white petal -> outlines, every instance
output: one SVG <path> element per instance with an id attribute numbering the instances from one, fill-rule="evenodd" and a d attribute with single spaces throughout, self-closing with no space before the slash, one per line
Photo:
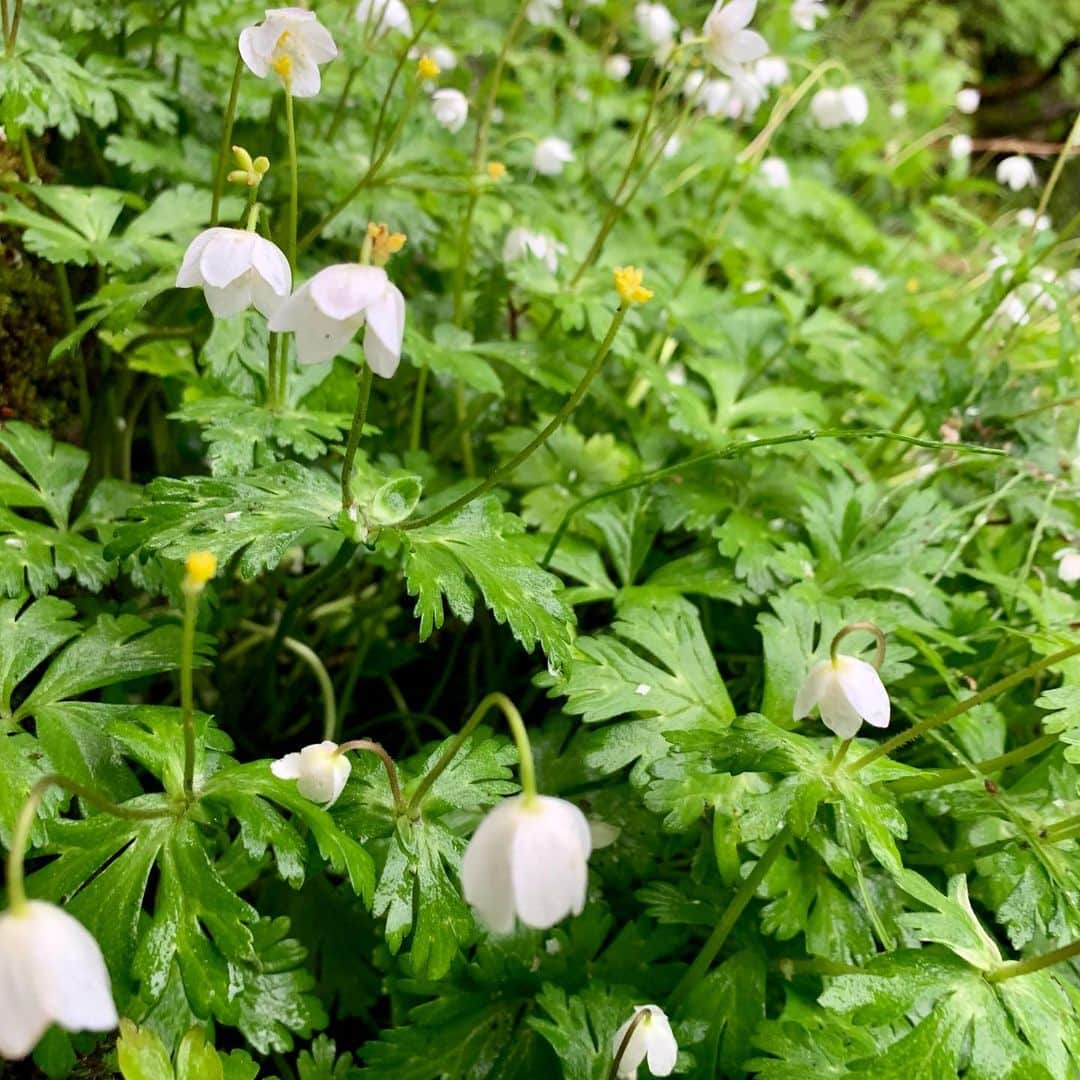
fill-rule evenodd
<path id="1" fill-rule="evenodd" d="M 619 1062 L 618 1077 L 622 1080 L 626 1078 L 635 1078 L 640 1065 L 645 1058 L 647 1052 L 647 1048 L 642 1029 L 643 1020 L 636 1027 Z M 634 1015 L 617 1030 L 613 1039 L 612 1052 L 613 1057 L 618 1054 L 627 1030 L 641 1008 L 635 1008 Z"/>
<path id="2" fill-rule="evenodd" d="M 820 715 L 823 723 L 838 736 L 843 739 L 853 738 L 861 726 L 862 718 L 856 709 L 851 705 L 843 691 L 838 678 L 832 673 L 825 683 L 823 693 L 819 703 Z"/>
<path id="3" fill-rule="evenodd" d="M 765 40 L 757 31 L 747 30 L 742 30 L 733 38 L 727 51 L 729 59 L 739 63 L 748 63 L 766 56 L 770 48 Z"/>
<path id="4" fill-rule="evenodd" d="M 819 702 L 825 690 L 825 686 L 831 675 L 831 662 L 824 659 L 815 665 L 805 679 L 798 691 L 793 710 L 793 719 L 798 720 L 808 715 Z"/>
<path id="5" fill-rule="evenodd" d="M 262 26 L 245 28 L 239 36 L 239 51 L 245 65 L 258 77 L 262 78 L 266 76 L 270 69 L 269 53 L 262 48 Z"/>
<path id="6" fill-rule="evenodd" d="M 729 33 L 747 26 L 755 14 L 757 0 L 732 0 L 717 11 L 715 7 L 709 19 L 715 19 L 715 24 L 720 26 Z"/>
<path id="7" fill-rule="evenodd" d="M 227 318 L 237 315 L 252 304 L 252 283 L 249 275 L 245 275 L 224 287 L 218 288 L 208 284 L 204 286 L 204 296 L 213 315 L 217 318 Z"/>
<path id="8" fill-rule="evenodd" d="M 337 58 L 338 50 L 331 34 L 323 25 L 316 20 L 304 27 L 300 34 L 305 49 L 313 61 L 319 65 Z"/>
<path id="9" fill-rule="evenodd" d="M 472 906 L 483 923 L 495 933 L 508 934 L 514 929 L 514 900 L 510 869 L 511 847 L 516 826 L 520 798 L 506 799 L 491 811 L 480 824 L 470 840 L 463 858 L 461 870 L 461 881 L 464 899 Z"/>
<path id="10" fill-rule="evenodd" d="M 176 287 L 191 287 L 204 284 L 199 267 L 199 261 L 203 251 L 218 230 L 212 228 L 200 232 L 189 244 L 185 251 L 180 269 L 177 274 Z"/>
<path id="11" fill-rule="evenodd" d="M 217 228 L 203 250 L 199 263 L 200 271 L 205 282 L 216 287 L 224 287 L 248 271 L 252 265 L 252 251 L 256 234 L 237 229 Z"/>
<path id="12" fill-rule="evenodd" d="M 384 378 L 392 378 L 400 362 L 405 320 L 405 301 L 399 290 L 389 283 L 386 292 L 382 300 L 369 308 L 366 317 L 366 328 L 364 340 L 364 350 L 367 361 L 374 373 Z"/>
<path id="13" fill-rule="evenodd" d="M 287 753 L 283 758 L 271 762 L 271 770 L 274 776 L 287 780 L 296 780 L 300 775 L 300 752 Z"/>
<path id="14" fill-rule="evenodd" d="M 371 303 L 381 298 L 385 292 L 388 281 L 385 271 L 378 267 L 343 264 L 326 268 L 315 275 L 308 284 L 313 301 L 322 313 L 334 319 L 343 320 L 362 314 Z"/>
<path id="15" fill-rule="evenodd" d="M 294 57 L 290 80 L 288 85 L 293 98 L 304 99 L 317 96 L 321 87 L 321 79 L 319 69 L 315 62 L 307 57 Z"/>
<path id="16" fill-rule="evenodd" d="M 0 915 L 0 1056 L 6 1059 L 18 1059 L 28 1055 L 52 1022 L 35 993 L 29 975 L 30 961 L 29 936 L 32 931 L 32 922 L 28 912 L 17 915 L 8 911 Z"/>
<path id="17" fill-rule="evenodd" d="M 587 891 L 587 860 L 590 841 L 587 821 L 578 809 L 561 799 L 540 796 L 534 806 L 522 805 L 512 846 L 511 865 L 515 908 L 521 921 L 532 928 L 547 929 L 570 914 L 579 914 L 583 909 Z"/>
<path id="18" fill-rule="evenodd" d="M 251 303 L 260 313 L 269 318 L 283 306 L 287 299 L 287 295 L 281 295 L 268 284 L 261 275 L 253 274 L 250 285 Z"/>
<path id="19" fill-rule="evenodd" d="M 848 702 L 864 721 L 876 727 L 883 728 L 888 727 L 890 720 L 890 705 L 889 698 L 878 673 L 871 664 L 853 657 L 839 656 L 837 666 L 838 682 Z"/>
<path id="20" fill-rule="evenodd" d="M 651 1007 L 651 1014 L 647 1036 L 648 1051 L 647 1056 L 649 1071 L 655 1076 L 662 1077 L 670 1075 L 675 1066 L 678 1054 L 678 1047 L 666 1015 L 658 1007 Z"/>

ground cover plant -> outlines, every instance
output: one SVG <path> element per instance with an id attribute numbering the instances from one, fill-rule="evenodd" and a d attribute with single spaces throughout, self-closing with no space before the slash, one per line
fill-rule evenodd
<path id="1" fill-rule="evenodd" d="M 714 6 L 589 0 L 331 0 L 268 11 L 234 0 L 59 5 L 0 0 L 0 839 L 8 856 L 0 931 L 0 1053 L 4 1075 L 159 1080 L 706 1077 L 1072 1080 L 1080 1076 L 1080 397 L 1077 392 L 1077 2 L 907 3 L 900 0 L 722 0 Z"/>

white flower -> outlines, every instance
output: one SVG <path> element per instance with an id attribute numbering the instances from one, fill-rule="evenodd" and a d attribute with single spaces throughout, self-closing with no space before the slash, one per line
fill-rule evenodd
<path id="1" fill-rule="evenodd" d="M 266 9 L 264 23 L 244 29 L 239 36 L 239 50 L 244 63 L 257 77 L 264 78 L 272 71 L 277 74 L 293 97 L 304 98 L 317 96 L 321 85 L 319 66 L 334 59 L 338 52 L 332 37 L 313 12 L 297 7 Z"/>
<path id="2" fill-rule="evenodd" d="M 333 740 L 305 746 L 301 751 L 290 753 L 271 763 L 271 770 L 274 776 L 284 780 L 296 780 L 299 793 L 311 801 L 329 806 L 337 800 L 344 788 L 351 771 L 351 763 L 347 755 L 338 752 L 338 746 Z"/>
<path id="3" fill-rule="evenodd" d="M 456 89 L 448 88 L 435 90 L 431 99 L 433 113 L 438 123 L 452 133 L 458 132 L 465 124 L 469 109 L 468 100 L 462 92 Z"/>
<path id="4" fill-rule="evenodd" d="M 633 1080 L 637 1075 L 639 1066 L 645 1061 L 651 1076 L 667 1077 L 671 1074 L 675 1066 L 678 1053 L 678 1047 L 667 1016 L 659 1006 L 650 1004 L 635 1007 L 633 1016 L 620 1027 L 613 1038 L 612 1051 L 613 1057 L 617 1055 L 627 1031 L 637 1016 L 642 1012 L 646 1014 L 636 1024 L 620 1061 L 617 1075 L 622 1080 Z"/>
<path id="5" fill-rule="evenodd" d="M 978 110 L 981 100 L 980 92 L 976 88 L 970 87 L 966 87 L 957 92 L 955 101 L 956 107 L 961 113 L 969 115 L 974 113 Z"/>
<path id="6" fill-rule="evenodd" d="M 504 242 L 502 256 L 504 263 L 508 264 L 530 258 L 535 258 L 541 261 L 551 273 L 555 273 L 558 265 L 558 257 L 566 252 L 566 247 L 549 235 L 532 231 L 522 227 L 518 227 L 510 230 Z"/>
<path id="7" fill-rule="evenodd" d="M 851 85 L 838 89 L 824 89 L 817 92 L 811 100 L 810 109 L 815 122 L 823 129 L 831 129 L 847 124 L 860 125 L 868 116 L 868 101 L 864 92 L 860 87 Z"/>
<path id="8" fill-rule="evenodd" d="M 790 186 L 790 175 L 787 163 L 780 157 L 769 157 L 762 161 L 759 168 L 766 186 L 773 188 L 786 188 Z"/>
<path id="9" fill-rule="evenodd" d="M 1020 226 L 1026 229 L 1034 228 L 1038 232 L 1046 231 L 1051 228 L 1052 223 L 1050 219 L 1047 215 L 1038 215 L 1036 211 L 1030 207 L 1026 207 L 1017 212 L 1017 221 Z"/>
<path id="10" fill-rule="evenodd" d="M 798 720 L 808 715 L 816 705 L 819 709 L 822 721 L 828 728 L 843 739 L 853 738 L 863 721 L 879 728 L 887 727 L 890 720 L 890 701 L 877 671 L 871 664 L 850 656 L 838 654 L 835 659 L 824 659 L 813 667 L 798 692 L 794 706 L 793 719 Z"/>
<path id="11" fill-rule="evenodd" d="M 300 287 L 269 321 L 271 331 L 295 331 L 298 361 L 303 364 L 316 363 L 333 358 L 350 342 L 361 326 L 366 326 L 363 346 L 367 363 L 375 374 L 388 379 L 394 374 L 400 361 L 405 319 L 405 303 L 402 294 L 389 280 L 383 268 L 356 264 L 341 264 L 325 268 Z"/>
<path id="12" fill-rule="evenodd" d="M 1080 550 L 1069 547 L 1061 549 L 1053 556 L 1058 563 L 1058 575 L 1065 584 L 1072 584 L 1080 579 Z"/>
<path id="13" fill-rule="evenodd" d="M 407 8 L 401 0 L 360 0 L 354 12 L 355 20 L 365 27 L 368 33 L 377 40 L 393 30 L 407 37 L 413 34 L 412 22 Z"/>
<path id="14" fill-rule="evenodd" d="M 25 1057 L 54 1022 L 68 1031 L 106 1031 L 118 1026 L 118 1017 L 112 998 L 109 977 L 100 948 L 93 937 L 79 921 L 53 904 L 32 900 L 23 907 L 0 913 L 0 1056 L 11 1060 Z"/>
<path id="15" fill-rule="evenodd" d="M 714 116 L 723 114 L 727 115 L 733 102 L 732 84 L 728 79 L 708 79 L 701 83 L 699 101 L 707 115 Z M 742 102 L 737 101 L 738 108 L 741 112 Z"/>
<path id="16" fill-rule="evenodd" d="M 286 256 L 275 244 L 252 231 L 223 227 L 214 227 L 199 233 L 187 247 L 176 280 L 177 288 L 202 286 L 208 306 L 216 317 L 230 317 L 253 305 L 265 316 L 270 317 L 289 297 L 292 283 L 291 270 Z"/>
<path id="17" fill-rule="evenodd" d="M 828 10 L 826 4 L 820 0 L 793 0 L 790 12 L 791 21 L 798 27 L 805 31 L 813 31 L 818 21 L 823 20 L 828 17 Z"/>
<path id="18" fill-rule="evenodd" d="M 526 18 L 532 25 L 551 25 L 556 22 L 562 9 L 562 0 L 531 0 L 526 10 Z"/>
<path id="19" fill-rule="evenodd" d="M 1028 186 L 1035 187 L 1038 183 L 1038 178 L 1030 159 L 1021 155 L 1013 155 L 1002 160 L 998 165 L 996 171 L 996 178 L 998 182 L 1014 191 L 1019 191 Z"/>
<path id="20" fill-rule="evenodd" d="M 736 68 L 731 71 L 732 100 L 728 106 L 728 113 L 733 118 L 743 115 L 752 116 L 767 97 L 767 90 L 750 70 Z"/>
<path id="21" fill-rule="evenodd" d="M 606 75 L 613 80 L 620 81 L 624 80 L 628 75 L 631 69 L 631 62 L 629 57 L 624 54 L 613 54 L 605 60 L 604 70 Z"/>
<path id="22" fill-rule="evenodd" d="M 760 34 L 747 28 L 755 13 L 757 0 L 718 0 L 705 20 L 703 32 L 706 39 L 705 50 L 711 61 L 718 67 L 728 72 L 764 57 L 768 52 L 768 44 Z"/>
<path id="23" fill-rule="evenodd" d="M 866 120 L 869 110 L 869 105 L 866 93 L 858 86 L 851 85 L 843 87 L 840 91 L 841 99 L 848 123 L 858 126 Z"/>
<path id="24" fill-rule="evenodd" d="M 906 103 L 899 101 L 894 101 L 889 106 L 889 115 L 894 119 L 901 120 L 906 118 L 908 112 Z"/>
<path id="25" fill-rule="evenodd" d="M 949 155 L 954 160 L 964 160 L 970 157 L 973 147 L 972 139 L 969 135 L 962 133 L 956 135 L 950 140 L 949 147 Z"/>
<path id="26" fill-rule="evenodd" d="M 666 6 L 662 3 L 638 2 L 634 8 L 635 19 L 644 36 L 655 46 L 663 48 L 671 45 L 678 30 L 678 23 Z"/>
<path id="27" fill-rule="evenodd" d="M 785 60 L 779 57 L 766 56 L 756 62 L 753 69 L 754 78 L 764 87 L 780 86 L 787 82 L 790 76 L 789 68 Z"/>
<path id="28" fill-rule="evenodd" d="M 510 933 L 516 917 L 525 925 L 537 929 L 549 928 L 569 914 L 579 915 L 585 906 L 587 887 L 587 861 L 592 846 L 587 818 L 573 804 L 558 798 L 537 795 L 530 802 L 525 795 L 507 798 L 486 815 L 470 840 L 462 862 L 461 879 L 465 900 L 474 908 L 479 918 L 495 933 Z"/>
<path id="29" fill-rule="evenodd" d="M 441 71 L 450 71 L 457 67 L 458 62 L 456 54 L 450 47 L 443 45 L 434 45 L 426 50 L 427 55 L 437 64 Z"/>
<path id="30" fill-rule="evenodd" d="M 884 286 L 881 276 L 874 268 L 867 266 L 856 266 L 851 271 L 851 278 L 856 285 L 865 290 L 875 292 L 881 291 Z"/>
<path id="31" fill-rule="evenodd" d="M 573 151 L 569 143 L 564 139 L 554 136 L 549 136 L 539 141 L 535 148 L 532 161 L 534 169 L 542 175 L 552 176 L 561 174 L 566 164 L 575 160 Z"/>

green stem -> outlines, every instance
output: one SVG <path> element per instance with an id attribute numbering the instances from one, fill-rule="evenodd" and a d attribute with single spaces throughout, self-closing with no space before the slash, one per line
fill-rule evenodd
<path id="1" fill-rule="evenodd" d="M 218 159 L 213 188 L 210 221 L 210 226 L 216 226 L 219 220 L 220 206 L 227 170 L 228 155 L 230 150 L 239 90 L 244 65 L 242 58 L 238 53 L 231 84 L 230 92 L 225 114 L 222 135 L 219 147 Z"/>
<path id="2" fill-rule="evenodd" d="M 356 455 L 366 418 L 373 379 L 373 371 L 366 363 L 360 376 L 356 406 L 346 448 L 341 477 L 342 509 L 348 512 L 355 504 L 351 487 Z"/>
<path id="3" fill-rule="evenodd" d="M 584 376 L 556 414 L 537 436 L 507 462 L 495 468 L 485 480 L 446 506 L 428 515 L 404 524 L 402 529 L 411 530 L 432 524 L 455 513 L 496 486 L 499 481 L 514 471 L 551 437 L 574 411 L 599 373 L 626 314 L 627 306 L 623 302 L 616 311 L 607 333 Z"/>
<path id="4" fill-rule="evenodd" d="M 287 85 L 285 91 L 285 105 L 290 176 L 290 195 L 286 237 L 287 241 L 286 253 L 295 280 L 296 268 L 298 216 L 298 166 L 293 95 Z"/>
<path id="5" fill-rule="evenodd" d="M 941 770 L 908 778 L 902 778 L 888 783 L 888 788 L 892 793 L 901 794 L 929 790 L 972 779 L 970 771 L 963 768 Z M 1040 737 L 1022 746 L 1002 755 L 976 763 L 975 768 L 980 772 L 986 774 L 999 771 L 1028 759 L 1055 745 L 1058 741 L 1058 735 L 1049 734 Z"/>
<path id="6" fill-rule="evenodd" d="M 266 406 L 272 410 L 277 408 L 279 403 L 278 396 L 280 379 L 279 374 L 280 356 L 282 341 L 282 335 L 273 331 L 269 336 L 268 351 L 268 365 L 266 381 Z"/>
<path id="7" fill-rule="evenodd" d="M 732 898 L 713 931 L 671 995 L 668 1012 L 674 1013 L 690 992 L 705 975 L 723 946 L 735 924 L 776 860 L 782 852 L 791 836 L 790 826 L 785 826 L 772 840 L 751 871 Z"/>
<path id="8" fill-rule="evenodd" d="M 632 1038 L 637 1028 L 649 1015 L 649 1008 L 642 1008 L 635 1013 L 628 1026 L 616 1050 L 606 1080 L 618 1080 L 620 1066 L 623 1058 L 629 1047 Z"/>
<path id="9" fill-rule="evenodd" d="M 831 774 L 835 772 L 844 759 L 852 743 L 852 739 L 848 738 L 840 742 L 828 764 L 828 772 Z"/>
<path id="10" fill-rule="evenodd" d="M 421 444 L 423 425 L 423 417 L 427 383 L 429 376 L 429 369 L 426 365 L 420 367 L 414 393 L 414 397 L 410 425 L 409 449 L 413 451 L 419 450 Z"/>
<path id="11" fill-rule="evenodd" d="M 369 54 L 365 53 L 359 64 L 350 66 L 347 77 L 339 98 L 329 126 L 324 139 L 328 141 L 332 140 L 336 134 L 345 114 L 348 96 L 354 81 L 366 62 Z"/>
<path id="12" fill-rule="evenodd" d="M 874 666 L 879 672 L 883 664 L 886 653 L 886 638 L 884 632 L 874 623 L 867 621 L 857 621 L 844 626 L 835 634 L 830 645 L 830 660 L 835 665 L 837 661 L 839 645 L 843 639 L 853 633 L 864 631 L 874 636 L 876 644 Z"/>
<path id="13" fill-rule="evenodd" d="M 26 909 L 27 902 L 24 873 L 24 862 L 36 813 L 46 792 L 52 787 L 58 787 L 71 793 L 102 811 L 126 820 L 147 820 L 172 816 L 172 809 L 137 810 L 119 805 L 76 782 L 58 774 L 47 774 L 34 783 L 20 809 L 13 831 L 6 862 L 6 876 L 9 906 L 15 914 Z"/>
<path id="14" fill-rule="evenodd" d="M 879 745 L 849 766 L 848 772 L 854 773 L 881 757 L 964 714 L 972 709 L 996 697 L 1044 670 L 1080 653 L 1080 642 L 1033 663 L 1017 672 L 994 683 L 982 691 L 956 703 L 944 711 L 917 724 Z"/>
<path id="15" fill-rule="evenodd" d="M 183 587 L 184 601 L 181 653 L 180 688 L 184 744 L 184 772 L 183 785 L 186 798 L 189 804 L 193 798 L 196 749 L 196 738 L 194 716 L 193 674 L 194 648 L 199 596 L 202 588 Z"/>
<path id="16" fill-rule="evenodd" d="M 14 9 L 6 42 L 6 53 L 9 57 L 14 53 L 17 41 L 23 9 L 23 0 L 15 0 Z"/>
<path id="17" fill-rule="evenodd" d="M 1079 939 L 1057 949 L 1022 960 L 1005 964 L 986 975 L 988 981 L 999 982 L 1038 971 L 1080 954 L 1080 939 Z"/>
<path id="18" fill-rule="evenodd" d="M 367 739 L 356 739 L 347 741 L 338 747 L 337 754 L 343 754 L 351 750 L 367 751 L 374 754 L 380 758 L 386 771 L 393 800 L 396 816 L 403 816 L 407 811 L 406 805 L 401 789 L 395 764 L 391 756 L 380 743 Z"/>
<path id="19" fill-rule="evenodd" d="M 1042 195 L 1026 239 L 1026 244 L 1030 244 L 1034 238 L 1037 230 L 1039 220 L 1046 211 L 1063 171 L 1072 148 L 1080 138 L 1080 112 L 1076 118 L 1063 145 Z"/>
<path id="20" fill-rule="evenodd" d="M 462 748 L 475 729 L 492 708 L 500 708 L 511 730 L 518 750 L 522 793 L 526 802 L 536 799 L 537 792 L 533 756 L 524 723 L 517 708 L 509 697 L 499 692 L 493 692 L 483 699 L 436 763 L 423 778 L 411 797 L 408 806 L 408 814 L 415 818 L 425 796 Z"/>

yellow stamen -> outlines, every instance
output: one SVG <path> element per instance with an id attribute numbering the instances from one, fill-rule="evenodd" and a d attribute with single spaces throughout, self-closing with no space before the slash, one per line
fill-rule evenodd
<path id="1" fill-rule="evenodd" d="M 642 304 L 650 300 L 655 293 L 643 286 L 643 271 L 631 266 L 626 267 L 615 267 L 614 272 L 615 287 L 622 300 L 628 304 Z"/>
<path id="2" fill-rule="evenodd" d="M 426 54 L 420 57 L 417 66 L 417 71 L 420 78 L 427 79 L 435 79 L 440 73 L 440 68 L 436 61 Z"/>
<path id="3" fill-rule="evenodd" d="M 406 233 L 391 233 L 386 225 L 372 222 L 367 225 L 367 237 L 370 242 L 371 260 L 375 266 L 384 266 L 390 256 L 399 252 L 404 246 L 407 240 Z"/>
<path id="4" fill-rule="evenodd" d="M 212 552 L 203 550 L 189 552 L 185 560 L 185 577 L 183 583 L 184 591 L 199 592 L 216 573 L 217 565 L 217 558 Z"/>
<path id="5" fill-rule="evenodd" d="M 492 161 L 487 164 L 486 169 L 488 176 L 494 181 L 500 180 L 507 172 L 506 166 L 500 161 Z"/>

